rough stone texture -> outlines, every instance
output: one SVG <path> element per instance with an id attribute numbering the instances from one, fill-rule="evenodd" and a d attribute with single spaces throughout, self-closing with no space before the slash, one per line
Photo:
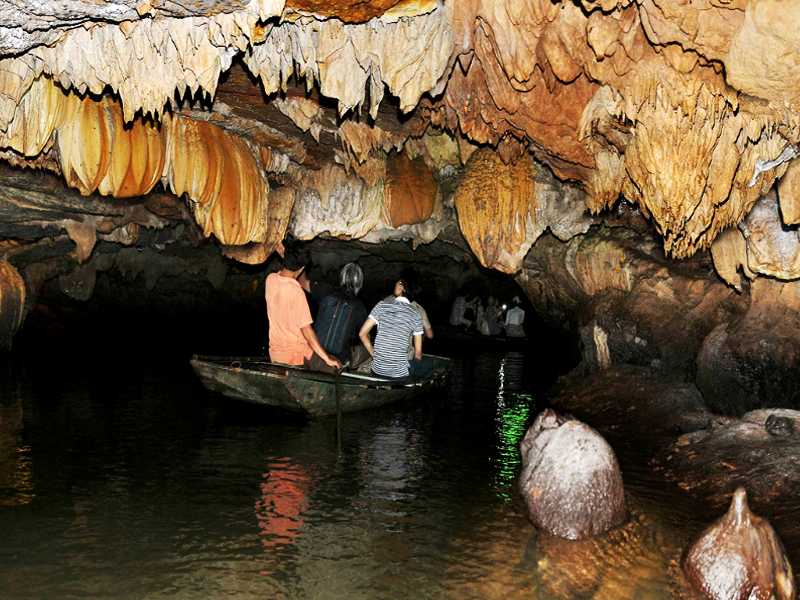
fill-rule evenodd
<path id="1" fill-rule="evenodd" d="M 521 442 L 522 466 L 519 487 L 528 508 L 530 518 L 536 526 L 554 535 L 573 540 L 582 539 L 603 533 L 621 524 L 626 518 L 624 492 L 621 474 L 613 450 L 597 432 L 581 422 L 563 417 L 548 409 L 539 415 Z"/>
<path id="2" fill-rule="evenodd" d="M 548 227 L 561 239 L 567 239 L 588 229 L 590 221 L 585 215 L 580 192 L 573 188 L 555 185 L 546 169 L 538 166 L 527 154 L 507 166 L 496 152 L 483 149 L 475 152 L 470 158 L 454 195 L 454 203 L 457 210 L 460 228 L 473 251 L 483 265 L 509 273 L 518 272 L 530 248 Z"/>
<path id="3" fill-rule="evenodd" d="M 405 153 L 401 153 L 387 160 L 384 196 L 384 219 L 391 227 L 399 227 L 403 225 L 411 225 L 424 222 L 432 216 L 437 199 L 438 187 L 432 173 L 421 158 L 411 161 Z"/>
<path id="4" fill-rule="evenodd" d="M 795 333 L 800 325 L 800 285 L 796 282 L 786 284 L 759 277 L 752 285 L 750 306 L 742 318 L 718 325 L 705 339 L 697 358 L 697 383 L 711 409 L 722 414 L 737 415 L 759 407 L 800 407 L 799 375 L 800 359 L 800 344 Z"/>
<path id="5" fill-rule="evenodd" d="M 597 366 L 598 351 L 607 352 L 609 364 L 625 363 L 676 371 L 682 375 L 693 372 L 695 359 L 706 335 L 720 323 L 726 323 L 747 311 L 748 301 L 708 275 L 709 264 L 706 257 L 678 264 L 665 260 L 653 238 L 636 232 L 635 215 L 629 215 L 575 237 L 565 244 L 547 236 L 538 242 L 525 259 L 523 269 L 516 278 L 539 313 L 563 324 L 577 317 L 579 328 L 583 331 L 585 367 Z M 598 340 L 603 340 L 604 348 L 598 348 Z"/>
<path id="6" fill-rule="evenodd" d="M 704 430 L 688 433 L 675 440 L 656 456 L 655 463 L 658 470 L 689 492 L 704 498 L 715 506 L 722 506 L 737 486 L 747 486 L 751 496 L 758 505 L 768 509 L 788 498 L 795 497 L 800 489 L 800 478 L 797 468 L 800 445 L 798 411 L 786 409 L 763 409 L 746 413 L 740 419 L 713 417 L 711 426 Z"/>
<path id="7" fill-rule="evenodd" d="M 739 225 L 724 232 L 715 242 L 711 249 L 715 267 L 719 275 L 728 283 L 741 292 L 742 281 L 739 268 L 745 277 L 751 280 L 760 274 L 782 280 L 792 280 L 800 277 L 800 234 L 796 226 L 788 226 L 793 222 L 791 200 L 782 196 L 780 207 L 775 192 L 770 192 L 759 200 L 747 216 Z"/>
<path id="8" fill-rule="evenodd" d="M 744 488 L 738 488 L 734 494 L 728 512 L 699 536 L 687 551 L 682 560 L 683 571 L 692 587 L 707 600 L 753 600 L 757 599 L 790 600 L 795 598 L 796 591 L 793 573 L 781 542 L 768 522 L 752 513 L 747 505 L 747 495 Z"/>
<path id="9" fill-rule="evenodd" d="M 25 311 L 26 291 L 25 284 L 20 274 L 11 264 L 3 260 L 0 263 L 0 350 L 9 350 L 15 333 L 22 323 Z"/>
<path id="10" fill-rule="evenodd" d="M 340 132 L 345 154 L 365 163 L 364 153 L 385 152 L 433 125 L 455 133 L 460 149 L 468 141 L 495 146 L 504 163 L 513 163 L 531 151 L 560 177 L 577 181 L 586 190 L 585 205 L 595 212 L 614 203 L 621 192 L 655 223 L 668 253 L 681 258 L 709 246 L 720 232 L 740 223 L 755 202 L 787 170 L 786 152 L 799 141 L 794 29 L 800 11 L 774 0 L 742 4 L 626 2 L 474 1 L 438 4 L 430 1 L 370 3 L 263 0 L 190 3 L 120 2 L 41 4 L 34 9 L 7 2 L 0 5 L 4 25 L 0 30 L 0 132 L 7 136 L 18 105 L 28 116 L 39 104 L 36 94 L 24 100 L 46 75 L 66 89 L 103 95 L 109 88 L 120 97 L 124 122 L 133 120 L 138 111 L 158 118 L 167 106 L 177 109 L 191 97 L 198 109 L 216 94 L 221 75 L 240 57 L 268 96 L 288 90 L 291 76 L 336 102 L 338 113 L 349 117 L 331 127 Z M 360 121 L 362 106 L 377 120 L 386 88 L 402 112 L 412 111 L 428 93 L 415 117 L 388 134 Z M 25 155 L 33 154 L 44 143 L 52 114 L 23 136 Z M 308 105 L 294 119 L 314 137 L 324 131 L 319 112 Z M 90 159 L 83 171 L 90 175 L 96 170 Z"/>

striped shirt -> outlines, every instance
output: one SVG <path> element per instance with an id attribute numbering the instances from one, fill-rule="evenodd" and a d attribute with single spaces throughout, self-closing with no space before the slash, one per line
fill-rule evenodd
<path id="1" fill-rule="evenodd" d="M 424 331 L 421 317 L 418 311 L 414 309 L 406 298 L 399 297 L 379 302 L 373 309 L 369 316 L 377 325 L 377 334 L 374 345 L 372 371 L 378 375 L 397 378 L 409 376 L 408 341 L 411 335 L 422 335 Z"/>

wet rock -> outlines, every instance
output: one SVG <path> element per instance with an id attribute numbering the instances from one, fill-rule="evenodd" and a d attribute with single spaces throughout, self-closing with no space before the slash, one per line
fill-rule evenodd
<path id="1" fill-rule="evenodd" d="M 761 506 L 772 507 L 800 493 L 800 473 L 797 468 L 800 458 L 800 437 L 792 433 L 800 428 L 800 411 L 785 409 L 763 409 L 746 413 L 739 419 L 728 417 L 713 417 L 711 428 L 683 435 L 654 457 L 654 467 L 685 490 L 695 494 L 716 506 L 723 506 L 737 486 L 747 485 L 751 498 Z"/>
<path id="2" fill-rule="evenodd" d="M 26 287 L 23 279 L 17 270 L 8 262 L 0 259 L 0 351 L 10 349 L 13 337 L 21 325 L 25 314 L 26 292 Z"/>
<path id="3" fill-rule="evenodd" d="M 778 437 L 786 437 L 792 435 L 794 432 L 794 421 L 788 418 L 775 415 L 770 415 L 765 422 L 765 428 L 769 434 Z"/>
<path id="4" fill-rule="evenodd" d="M 579 369 L 560 379 L 550 402 L 557 408 L 589 422 L 603 433 L 607 439 L 619 435 L 627 442 L 633 441 L 639 448 L 649 448 L 659 444 L 663 445 L 672 441 L 675 435 L 710 428 L 713 416 L 707 411 L 700 393 L 692 383 L 677 381 L 673 376 L 645 367 L 626 365 L 612 365 L 608 370 L 586 373 Z"/>
<path id="5" fill-rule="evenodd" d="M 697 355 L 705 338 L 719 323 L 730 322 L 741 317 L 749 307 L 749 300 L 710 276 L 708 256 L 701 256 L 681 264 L 666 263 L 655 239 L 622 226 L 614 227 L 592 227 L 585 235 L 577 236 L 565 244 L 545 235 L 540 238 L 525 258 L 522 272 L 516 278 L 537 311 L 544 319 L 560 321 L 575 319 L 580 333 L 583 351 L 584 369 L 589 372 L 612 365 L 629 364 L 682 374 L 694 372 Z"/>
<path id="6" fill-rule="evenodd" d="M 713 411 L 724 415 L 739 416 L 758 408 L 800 408 L 800 342 L 795 333 L 800 325 L 800 286 L 795 282 L 789 284 L 759 278 L 751 286 L 751 306 L 742 318 L 718 325 L 704 340 L 697 358 L 696 382 L 709 408 Z"/>
<path id="7" fill-rule="evenodd" d="M 626 517 L 623 483 L 616 457 L 612 449 L 596 431 L 579 421 L 565 417 L 547 409 L 539 415 L 521 442 L 522 466 L 519 487 L 528 508 L 530 518 L 537 527 L 557 536 L 573 540 L 582 539 L 603 533 L 625 521 Z"/>
<path id="8" fill-rule="evenodd" d="M 735 491 L 729 510 L 723 517 L 702 533 L 687 551 L 682 560 L 682 569 L 690 585 L 703 598 L 710 600 L 787 600 L 795 598 L 795 585 L 792 570 L 780 541 L 770 524 L 749 510 L 746 491 L 740 487 Z"/>

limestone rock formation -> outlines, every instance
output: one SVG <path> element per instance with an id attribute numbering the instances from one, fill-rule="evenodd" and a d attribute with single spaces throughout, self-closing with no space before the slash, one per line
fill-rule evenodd
<path id="1" fill-rule="evenodd" d="M 505 164 L 496 152 L 482 149 L 471 155 L 454 196 L 454 203 L 457 210 L 460 228 L 473 251 L 483 265 L 509 273 L 518 272 L 526 253 L 548 226 L 560 238 L 565 239 L 587 230 L 590 222 L 583 215 L 584 210 L 579 191 L 560 186 L 555 194 L 544 168 L 525 156 L 510 164 Z"/>
<path id="2" fill-rule="evenodd" d="M 565 243 L 545 233 L 526 257 L 522 269 L 516 278 L 539 314 L 544 315 L 554 324 L 563 326 L 576 316 L 588 368 L 599 366 L 598 356 L 606 357 L 609 364 L 631 364 L 683 373 L 694 372 L 696 358 L 706 336 L 717 326 L 740 318 L 749 309 L 749 298 L 739 295 L 709 274 L 709 262 L 706 256 L 679 263 L 665 261 L 655 238 L 643 229 L 639 214 L 618 210 L 616 216 Z"/>
<path id="3" fill-rule="evenodd" d="M 8 262 L 0 260 L 0 350 L 10 350 L 13 337 L 23 320 L 25 312 L 26 292 L 25 283 L 18 271 Z"/>
<path id="4" fill-rule="evenodd" d="M 32 12 L 15 4 L 0 4 L 5 23 L 0 34 L 1 143 L 33 160 L 48 149 L 49 132 L 60 117 L 59 102 L 48 81 L 82 94 L 118 94 L 124 124 L 135 121 L 138 112 L 159 121 L 167 106 L 178 110 L 186 98 L 210 100 L 217 92 L 221 76 L 240 57 L 268 95 L 287 91 L 292 75 L 336 102 L 343 121 L 333 125 L 346 148 L 362 164 L 369 153 L 395 150 L 433 124 L 475 143 L 493 145 L 504 164 L 516 165 L 531 151 L 560 177 L 576 181 L 586 192 L 586 207 L 596 211 L 613 204 L 621 193 L 638 205 L 663 236 L 667 252 L 681 258 L 710 245 L 718 233 L 740 222 L 756 200 L 788 169 L 787 152 L 800 140 L 793 72 L 787 61 L 795 46 L 782 33 L 796 13 L 771 1 L 732 7 L 681 5 L 666 7 L 651 2 L 617 3 L 530 1 L 436 3 L 430 0 L 374 3 L 254 0 L 234 3 L 206 2 L 189 6 L 147 2 L 75 3 L 60 11 L 46 5 Z M 67 160 L 66 176 L 84 189 L 102 183 L 102 191 L 125 196 L 132 188 L 117 181 L 125 176 L 125 135 L 111 174 L 100 177 L 108 157 L 91 143 L 88 155 Z M 411 121 L 388 130 L 366 126 L 357 118 L 362 106 L 377 120 L 385 89 L 398 99 L 401 112 L 419 109 Z M 109 129 L 119 130 L 119 117 L 85 103 L 70 131 L 102 137 Z M 275 105 L 323 144 L 321 114 L 311 101 L 288 103 L 279 99 Z M 520 260 L 498 245 L 486 249 L 488 263 L 516 271 Z M 497 204 L 504 219 L 518 218 L 529 176 L 523 176 L 516 201 Z M 152 181 L 160 157 L 157 152 L 142 173 L 141 187 Z M 519 221 L 506 221 L 509 243 L 523 239 Z M 234 236 L 228 219 L 213 217 L 227 242 Z M 152 139 L 131 133 L 132 143 L 147 145 Z M 788 179 L 783 194 L 789 211 L 792 186 Z"/>
<path id="5" fill-rule="evenodd" d="M 797 391 L 800 362 L 800 345 L 794 333 L 796 327 L 800 326 L 800 282 L 782 283 L 760 277 L 752 284 L 750 305 L 743 317 L 719 325 L 707 335 L 697 356 L 697 372 L 696 381 L 709 407 L 716 412 L 737 416 L 755 408 L 770 407 L 800 407 L 800 395 Z"/>
<path id="6" fill-rule="evenodd" d="M 553 276 L 566 286 L 548 291 L 525 256 L 548 229 L 561 241 L 586 232 L 596 214 L 605 220 L 623 197 L 653 229 L 668 258 L 688 258 L 710 247 L 718 274 L 745 297 L 748 281 L 760 275 L 790 281 L 800 278 L 796 225 L 800 119 L 794 29 L 800 9 L 778 1 L 677 3 L 546 0 L 471 0 L 460 2 L 425 0 L 254 0 L 183 2 L 38 2 L 36 7 L 0 0 L 0 159 L 18 167 L 50 170 L 82 193 L 132 199 L 164 189 L 182 197 L 201 232 L 238 260 L 263 263 L 288 229 L 305 239 L 320 235 L 369 241 L 408 240 L 416 247 L 455 230 L 453 218 L 482 265 L 515 274 L 529 292 L 564 313 L 600 298 L 614 318 L 595 320 L 612 364 L 628 353 L 641 361 L 665 361 L 659 333 L 631 331 L 632 317 L 613 307 L 609 294 L 638 298 L 636 277 L 650 278 L 659 311 L 676 306 L 684 290 L 670 296 L 652 267 L 638 271 L 630 254 L 602 243 L 594 254 L 577 239 Z M 97 206 L 87 199 L 87 218 L 65 219 L 74 259 L 87 262 L 100 234 L 131 243 L 133 227 L 156 217 L 115 216 L 114 228 L 95 214 Z M 25 244 L 42 244 L 58 226 L 25 218 Z M 631 301 L 626 312 L 643 320 L 656 310 Z M 41 267 L 39 272 L 63 275 L 65 265 Z M 686 332 L 692 341 L 707 334 L 706 320 L 700 330 Z M 717 292 L 695 312 L 723 302 Z M 21 225 L 0 225 L 0 238 Z M 649 341 L 635 348 L 620 338 Z"/>
<path id="7" fill-rule="evenodd" d="M 682 560 L 682 568 L 690 584 L 704 599 L 713 600 L 732 599 L 741 600 L 759 598 L 781 600 L 795 599 L 796 591 L 793 573 L 781 542 L 768 522 L 752 513 L 747 505 L 747 495 L 744 488 L 738 488 L 734 494 L 728 512 L 699 536 L 687 551 Z"/>
<path id="8" fill-rule="evenodd" d="M 384 197 L 384 219 L 391 227 L 399 227 L 403 225 L 411 225 L 424 222 L 432 216 L 437 199 L 438 190 L 437 185 L 432 173 L 421 158 L 410 160 L 405 153 L 400 153 L 387 161 Z"/>
<path id="9" fill-rule="evenodd" d="M 520 445 L 523 466 L 519 482 L 520 490 L 527 505 L 530 518 L 536 526 L 556 536 L 576 540 L 597 535 L 621 524 L 626 518 L 624 491 L 620 470 L 613 450 L 597 432 L 579 421 L 564 417 L 547 408 L 537 418 L 525 435 Z"/>

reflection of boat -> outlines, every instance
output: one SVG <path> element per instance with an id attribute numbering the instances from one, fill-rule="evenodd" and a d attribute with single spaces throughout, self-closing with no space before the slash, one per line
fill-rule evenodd
<path id="1" fill-rule="evenodd" d="M 503 334 L 497 335 L 484 335 L 474 329 L 466 330 L 462 327 L 456 327 L 449 325 L 437 325 L 435 328 L 435 339 L 443 342 L 457 344 L 482 345 L 486 346 L 512 348 L 522 348 L 528 345 L 528 337 L 509 337 Z"/>
<path id="2" fill-rule="evenodd" d="M 212 357 L 195 355 L 191 361 L 192 366 L 206 388 L 226 396 L 250 402 L 304 412 L 311 416 L 333 415 L 337 413 L 337 398 L 341 412 L 353 412 L 411 398 L 444 384 L 450 364 L 449 358 L 427 355 L 433 362 L 433 373 L 426 379 L 394 381 L 375 376 L 358 373 L 343 373 L 338 376 L 269 362 L 262 357 Z"/>

